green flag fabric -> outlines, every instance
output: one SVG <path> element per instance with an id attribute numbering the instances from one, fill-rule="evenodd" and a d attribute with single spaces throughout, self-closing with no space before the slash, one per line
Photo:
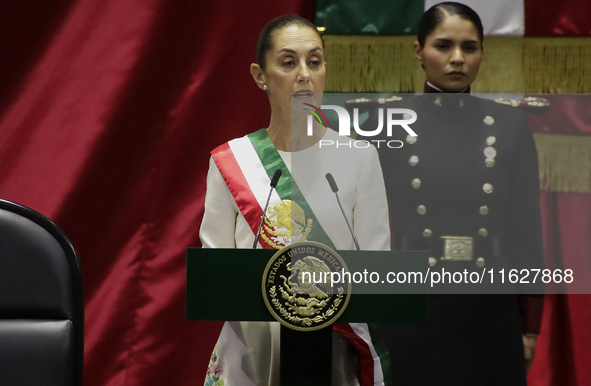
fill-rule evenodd
<path id="1" fill-rule="evenodd" d="M 400 35 L 415 34 L 417 25 L 424 11 L 425 4 L 423 0 L 376 0 L 365 2 L 357 0 L 317 0 L 316 5 L 316 15 L 315 24 L 319 27 L 325 27 L 324 33 L 332 35 Z"/>

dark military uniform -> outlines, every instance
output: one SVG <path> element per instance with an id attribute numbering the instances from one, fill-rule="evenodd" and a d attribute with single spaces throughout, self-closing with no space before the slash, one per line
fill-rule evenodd
<path id="1" fill-rule="evenodd" d="M 379 151 L 387 190 L 395 248 L 401 250 L 429 250 L 433 269 L 460 270 L 476 270 L 543 266 L 543 251 L 539 202 L 539 187 L 536 150 L 524 111 L 465 94 L 427 93 L 393 103 L 388 107 L 413 109 L 417 114 L 417 121 L 410 125 L 418 137 L 407 137 L 402 148 L 394 149 L 381 145 Z M 521 295 L 441 295 L 430 296 L 429 321 L 423 325 L 383 325 L 381 330 L 390 352 L 395 385 L 492 385 L 525 385 L 525 364 L 521 334 L 539 332 L 540 307 L 533 316 L 526 306 L 529 300 Z M 367 131 L 377 126 L 375 109 L 365 127 Z M 533 325 L 524 326 L 524 317 L 534 321 Z M 470 243 L 467 251 L 460 250 L 465 243 Z"/>

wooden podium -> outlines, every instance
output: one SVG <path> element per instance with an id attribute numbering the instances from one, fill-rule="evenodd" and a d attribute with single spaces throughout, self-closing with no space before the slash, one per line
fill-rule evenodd
<path id="1" fill-rule="evenodd" d="M 278 251 L 273 249 L 210 249 L 188 248 L 187 254 L 186 319 L 196 321 L 276 321 L 267 309 L 262 296 L 262 276 L 269 259 Z M 353 284 L 352 294 L 348 306 L 337 322 L 398 323 L 420 323 L 427 319 L 427 286 L 423 284 L 390 284 L 385 281 L 386 272 L 381 272 L 384 283 L 374 284 Z M 282 386 L 331 386 L 332 354 L 332 328 L 328 327 L 313 332 L 300 332 L 281 326 L 281 342 L 280 377 Z M 380 272 L 386 265 L 391 272 L 426 272 L 428 267 L 428 253 L 411 251 L 337 251 L 347 265 L 350 272 Z M 302 352 L 306 352 L 305 366 L 302 366 Z M 312 351 L 314 358 L 309 358 Z"/>

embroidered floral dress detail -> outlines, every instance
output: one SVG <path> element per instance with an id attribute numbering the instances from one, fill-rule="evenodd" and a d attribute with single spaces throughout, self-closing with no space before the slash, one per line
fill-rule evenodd
<path id="1" fill-rule="evenodd" d="M 224 386 L 225 382 L 222 378 L 223 373 L 223 369 L 220 363 L 218 363 L 217 348 L 217 344 L 212 353 L 209 363 L 204 384 L 204 386 Z"/>

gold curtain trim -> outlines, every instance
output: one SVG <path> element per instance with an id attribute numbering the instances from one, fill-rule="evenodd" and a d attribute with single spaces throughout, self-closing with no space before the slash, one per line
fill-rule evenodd
<path id="1" fill-rule="evenodd" d="M 554 192 L 577 193 L 591 193 L 591 137 L 579 136 L 573 136 L 535 133 L 534 136 L 538 153 L 540 186 L 541 189 Z"/>
<path id="2" fill-rule="evenodd" d="M 591 93 L 591 38 L 535 38 L 487 36 L 484 42 L 484 57 L 477 80 L 473 84 L 473 92 L 534 93 Z M 327 69 L 326 92 L 390 92 L 394 93 L 422 91 L 425 78 L 423 72 L 413 54 L 414 36 L 347 36 L 325 35 Z"/>

